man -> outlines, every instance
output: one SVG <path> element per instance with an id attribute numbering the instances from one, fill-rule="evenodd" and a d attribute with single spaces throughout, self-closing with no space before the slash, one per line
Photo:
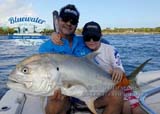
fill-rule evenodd
<path id="1" fill-rule="evenodd" d="M 58 53 L 69 54 L 77 56 L 83 56 L 90 52 L 91 50 L 87 48 L 85 48 L 85 45 L 82 37 L 79 36 L 79 37 L 74 34 L 78 24 L 79 17 L 79 13 L 77 9 L 76 9 L 74 5 L 68 5 L 64 7 L 60 10 L 60 12 L 58 21 L 59 27 L 59 33 L 63 42 L 63 45 L 57 45 L 55 44 L 50 40 L 44 43 L 39 49 L 40 53 L 53 53 L 51 52 Z M 117 89 L 113 89 L 115 90 L 111 90 L 103 96 L 102 96 L 95 100 L 94 104 L 95 106 L 95 108 L 104 108 L 103 113 L 104 114 L 120 114 L 121 112 L 122 107 L 123 103 L 123 96 L 121 90 Z M 70 107 L 70 105 L 69 98 L 63 95 L 62 95 L 60 90 L 57 90 L 54 94 L 53 96 L 48 97 L 48 100 L 46 108 L 46 114 L 66 114 Z M 83 46 L 85 51 L 81 51 L 81 47 Z"/>

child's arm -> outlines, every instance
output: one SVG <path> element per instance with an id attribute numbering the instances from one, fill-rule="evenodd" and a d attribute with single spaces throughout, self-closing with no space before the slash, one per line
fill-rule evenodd
<path id="1" fill-rule="evenodd" d="M 112 57 L 111 55 L 112 59 L 112 70 L 111 74 L 112 76 L 112 80 L 116 83 L 120 82 L 122 80 L 124 73 L 124 69 L 121 61 L 120 56 L 117 50 L 114 48 L 114 51 L 112 51 Z"/>

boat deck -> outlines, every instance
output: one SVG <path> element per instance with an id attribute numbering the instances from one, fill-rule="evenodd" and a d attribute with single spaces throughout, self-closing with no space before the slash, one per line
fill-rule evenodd
<path id="1" fill-rule="evenodd" d="M 145 89 L 142 95 L 140 97 L 140 102 L 142 103 L 142 107 L 146 110 L 151 114 L 160 114 L 160 107 L 159 109 L 160 105 L 160 98 L 159 100 L 160 96 L 160 80 L 158 80 L 150 84 L 150 88 L 151 87 L 153 88 L 146 90 Z"/>
<path id="2" fill-rule="evenodd" d="M 160 114 L 160 98 L 159 100 L 160 96 L 160 93 L 156 93 L 158 94 L 153 95 L 146 99 L 146 101 L 148 105 L 156 114 Z"/>

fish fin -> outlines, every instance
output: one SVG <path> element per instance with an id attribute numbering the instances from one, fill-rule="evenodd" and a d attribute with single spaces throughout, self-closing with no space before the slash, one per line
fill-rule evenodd
<path id="1" fill-rule="evenodd" d="M 42 58 L 41 57 L 39 54 L 35 54 L 33 55 L 28 57 L 21 61 L 20 64 L 16 65 L 16 67 L 19 67 L 27 64 L 31 62 L 36 61 Z"/>
<path id="2" fill-rule="evenodd" d="M 92 58 L 94 58 L 100 53 L 98 52 L 93 52 L 85 56 L 87 59 L 92 60 L 94 59 Z"/>
<path id="3" fill-rule="evenodd" d="M 87 91 L 87 88 L 83 87 L 85 86 L 79 85 L 73 85 L 68 88 L 64 87 L 61 87 L 61 90 L 62 94 L 69 96 L 70 96 L 74 97 L 79 98 L 85 95 Z"/>
<path id="4" fill-rule="evenodd" d="M 131 74 L 127 77 L 130 82 L 130 84 L 134 91 L 140 91 L 140 88 L 136 81 L 136 77 L 137 75 L 144 67 L 151 59 L 152 58 L 148 59 L 137 67 Z"/>
<path id="5" fill-rule="evenodd" d="M 47 97 L 40 97 L 41 104 L 43 112 L 45 114 L 45 108 L 47 104 Z"/>
<path id="6" fill-rule="evenodd" d="M 139 91 L 141 91 L 139 86 L 136 81 L 137 80 L 130 80 L 130 86 L 132 87 L 133 91 L 141 92 Z"/>
<path id="7" fill-rule="evenodd" d="M 90 110 L 93 114 L 97 114 L 94 104 L 94 99 L 92 98 L 87 101 L 85 101 L 86 104 Z"/>

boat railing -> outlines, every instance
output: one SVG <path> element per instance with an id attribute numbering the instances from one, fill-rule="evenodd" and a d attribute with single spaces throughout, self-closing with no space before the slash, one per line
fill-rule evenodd
<path id="1" fill-rule="evenodd" d="M 145 101 L 145 99 L 153 95 L 155 95 L 155 94 L 160 92 L 160 86 L 158 87 L 156 87 L 150 90 L 145 91 L 147 92 L 142 93 L 142 94 L 139 99 L 141 107 L 148 113 L 151 114 L 158 114 L 156 112 L 149 107 Z"/>

